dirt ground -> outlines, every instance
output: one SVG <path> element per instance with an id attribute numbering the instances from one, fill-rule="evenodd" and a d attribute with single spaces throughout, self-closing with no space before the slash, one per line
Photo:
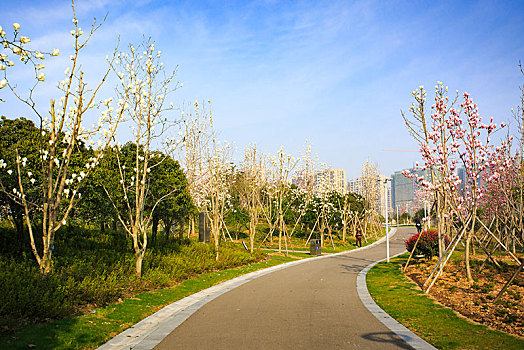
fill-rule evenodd
<path id="1" fill-rule="evenodd" d="M 524 337 L 524 271 L 522 271 L 498 300 L 493 302 L 495 298 L 514 272 L 518 267 L 517 263 L 508 257 L 497 258 L 500 268 L 489 262 L 479 273 L 479 268 L 483 261 L 484 256 L 475 256 L 472 265 L 474 282 L 470 284 L 467 280 L 463 261 L 448 262 L 442 274 L 432 288 L 429 293 L 435 300 L 449 307 L 471 320 L 505 332 Z M 407 268 L 406 275 L 420 286 L 422 286 L 439 259 L 434 258 L 430 260 L 423 260 L 415 262 Z"/>

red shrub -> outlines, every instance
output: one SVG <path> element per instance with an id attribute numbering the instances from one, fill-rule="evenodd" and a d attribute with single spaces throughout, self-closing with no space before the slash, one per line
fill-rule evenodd
<path id="1" fill-rule="evenodd" d="M 415 250 L 414 254 L 419 255 L 424 255 L 428 258 L 438 255 L 438 232 L 435 230 L 428 230 L 420 233 L 421 237 L 419 241 Z M 408 239 L 405 243 L 406 249 L 410 252 L 412 251 L 419 236 L 418 232 Z M 450 241 L 448 237 L 443 236 L 446 248 Z"/>

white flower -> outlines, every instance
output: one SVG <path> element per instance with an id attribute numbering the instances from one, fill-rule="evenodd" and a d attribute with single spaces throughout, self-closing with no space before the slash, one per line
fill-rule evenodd
<path id="1" fill-rule="evenodd" d="M 29 172 L 27 173 L 29 177 L 32 177 L 33 173 L 31 172 Z"/>
<path id="2" fill-rule="evenodd" d="M 33 185 L 34 184 L 36 180 L 33 178 L 32 177 L 30 181 Z"/>
<path id="3" fill-rule="evenodd" d="M 8 83 L 7 80 L 3 79 L 5 80 L 1 80 L 0 83 L 0 89 L 4 88 L 7 84 Z"/>
<path id="4" fill-rule="evenodd" d="M 13 28 L 14 26 L 15 31 L 18 31 L 21 27 L 19 23 L 13 23 Z"/>
<path id="5" fill-rule="evenodd" d="M 66 225 L 66 220 L 63 220 L 62 223 L 64 225 Z"/>
<path id="6" fill-rule="evenodd" d="M 35 54 L 36 59 L 37 58 L 40 59 L 44 59 L 44 55 L 42 53 L 38 52 Z"/>
<path id="7" fill-rule="evenodd" d="M 26 44 L 30 42 L 31 41 L 29 37 L 21 36 L 20 38 L 20 42 L 24 44 Z"/>
<path id="8" fill-rule="evenodd" d="M 44 73 L 40 73 L 38 76 L 37 80 L 38 78 L 38 80 L 43 82 L 44 80 L 45 82 L 45 75 Z"/>
<path id="9" fill-rule="evenodd" d="M 0 64 L 0 71 L 2 71 L 6 69 L 6 66 L 2 64 Z"/>
<path id="10" fill-rule="evenodd" d="M 13 171 L 11 169 L 6 172 L 10 175 L 11 175 Z"/>
<path id="11" fill-rule="evenodd" d="M 59 54 L 59 50 L 55 48 L 51 54 L 53 56 L 58 56 Z"/>

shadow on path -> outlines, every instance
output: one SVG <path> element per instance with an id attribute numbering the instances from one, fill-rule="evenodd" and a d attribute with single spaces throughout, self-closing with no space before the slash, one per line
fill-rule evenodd
<path id="1" fill-rule="evenodd" d="M 391 332 L 376 332 L 372 333 L 367 333 L 362 336 L 364 339 L 375 342 L 387 344 L 393 344 L 397 346 L 401 349 L 406 349 L 413 350 L 413 347 L 412 347 L 398 337 L 395 333 Z"/>

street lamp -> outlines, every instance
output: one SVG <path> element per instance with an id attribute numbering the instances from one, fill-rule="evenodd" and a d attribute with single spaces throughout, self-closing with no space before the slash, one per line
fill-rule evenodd
<path id="1" fill-rule="evenodd" d="M 388 197 L 387 192 L 388 194 L 387 187 L 387 182 L 393 180 L 390 178 L 385 178 L 384 180 L 385 188 L 384 186 L 385 198 L 385 216 L 386 236 L 386 247 L 387 261 L 389 264 L 390 260 L 389 237 L 389 233 L 388 212 Z"/>

